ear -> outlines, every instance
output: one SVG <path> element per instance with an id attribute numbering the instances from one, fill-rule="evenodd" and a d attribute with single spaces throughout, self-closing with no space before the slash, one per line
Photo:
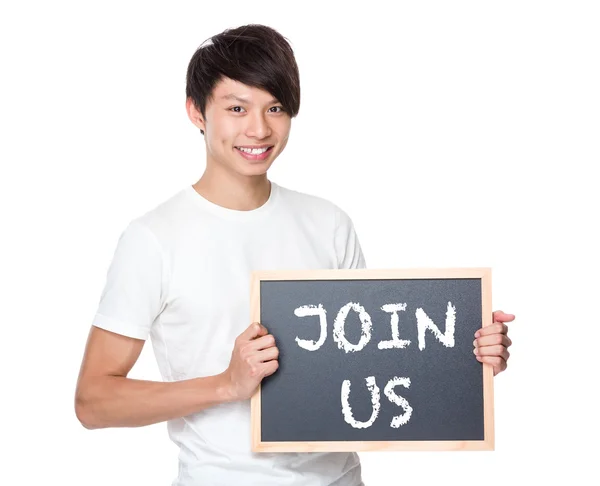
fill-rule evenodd
<path id="1" fill-rule="evenodd" d="M 186 99 L 186 110 L 189 118 L 191 122 L 203 132 L 205 132 L 205 122 L 200 111 L 197 108 L 191 97 Z"/>

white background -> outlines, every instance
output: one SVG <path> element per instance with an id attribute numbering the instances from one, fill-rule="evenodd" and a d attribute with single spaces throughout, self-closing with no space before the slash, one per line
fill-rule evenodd
<path id="1" fill-rule="evenodd" d="M 302 99 L 287 148 L 271 169 L 270 178 L 284 186 L 326 197 L 348 211 L 356 226 L 369 268 L 487 266 L 493 268 L 493 308 L 517 314 L 508 334 L 514 341 L 508 370 L 495 378 L 495 452 L 361 452 L 365 484 L 503 485 L 512 482 L 597 484 L 598 432 L 596 360 L 598 333 L 598 167 L 600 160 L 600 16 L 597 2 L 562 1 L 324 2 L 212 2 L 3 2 L 0 11 L 1 209 L 2 213 L 1 294 L 1 484 L 168 485 L 177 474 L 177 449 L 168 438 L 165 423 L 134 429 L 84 430 L 72 409 L 75 384 L 87 334 L 119 235 L 128 222 L 200 177 L 206 159 L 203 139 L 184 111 L 186 66 L 195 49 L 209 36 L 246 23 L 270 24 L 291 41 L 300 68 Z M 149 345 L 130 376 L 160 379 Z"/>

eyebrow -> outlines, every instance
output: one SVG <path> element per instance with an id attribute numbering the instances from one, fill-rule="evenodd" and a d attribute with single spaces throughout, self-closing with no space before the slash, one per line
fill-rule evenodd
<path id="1" fill-rule="evenodd" d="M 250 103 L 248 100 L 237 96 L 234 94 L 229 94 L 221 97 L 221 99 L 230 99 L 245 103 Z M 277 103 L 279 102 L 275 97 L 268 102 L 268 104 Z"/>

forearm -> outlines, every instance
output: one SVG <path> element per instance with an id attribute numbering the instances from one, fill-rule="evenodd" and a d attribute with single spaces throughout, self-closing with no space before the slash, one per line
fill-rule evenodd
<path id="1" fill-rule="evenodd" d="M 225 381 L 224 374 L 173 382 L 159 382 L 139 380 L 117 376 L 101 376 L 90 378 L 76 395 L 76 410 L 78 418 L 85 427 L 90 429 L 112 427 L 135 427 L 148 425 L 184 416 L 232 400 Z"/>

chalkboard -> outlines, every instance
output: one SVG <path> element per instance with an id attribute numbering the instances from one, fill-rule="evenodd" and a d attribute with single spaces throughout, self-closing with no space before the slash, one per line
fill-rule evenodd
<path id="1" fill-rule="evenodd" d="M 491 323 L 491 270 L 487 268 L 452 268 L 448 269 L 268 271 L 252 273 L 251 319 L 262 323 L 275 338 L 280 352 L 278 371 L 263 380 L 251 402 L 252 448 L 255 452 L 398 450 L 493 450 L 493 371 L 491 366 L 477 361 L 473 352 L 474 332 Z"/>

